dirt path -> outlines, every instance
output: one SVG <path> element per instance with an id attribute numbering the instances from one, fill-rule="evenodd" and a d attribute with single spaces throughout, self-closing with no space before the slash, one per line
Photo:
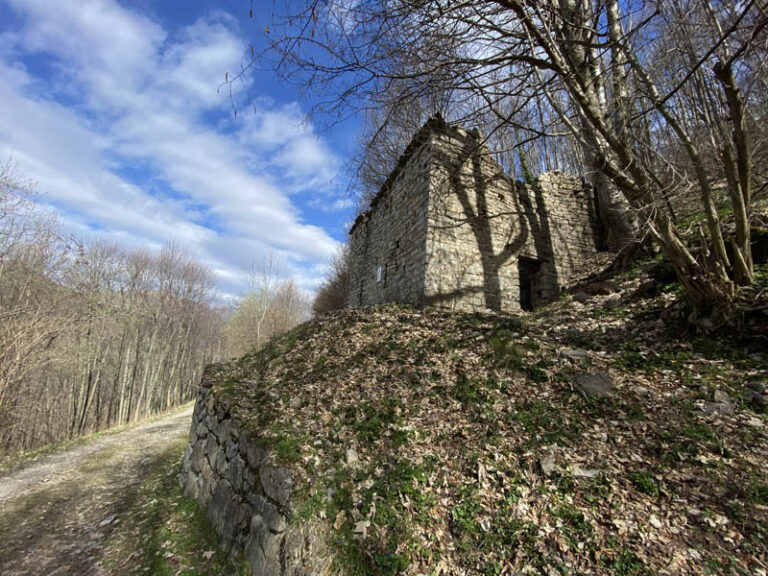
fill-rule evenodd
<path id="1" fill-rule="evenodd" d="M 182 411 L 125 431 L 97 438 L 70 449 L 45 455 L 0 475 L 0 572 L 3 576 L 76 574 L 80 576 L 108 574 L 103 565 L 103 544 L 122 519 L 121 514 L 128 510 L 147 471 L 166 449 L 188 433 L 192 409 L 192 404 Z"/>

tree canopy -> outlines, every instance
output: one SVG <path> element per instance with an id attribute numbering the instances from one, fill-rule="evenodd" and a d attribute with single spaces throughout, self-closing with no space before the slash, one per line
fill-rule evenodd
<path id="1" fill-rule="evenodd" d="M 571 0 L 361 0 L 287 1 L 266 32 L 271 40 L 271 51 L 254 57 L 254 62 L 270 59 L 281 76 L 320 96 L 319 111 L 337 116 L 365 110 L 368 121 L 366 151 L 360 159 L 362 184 L 375 186 L 399 141 L 427 116 L 439 111 L 450 120 L 482 126 L 488 142 L 510 171 L 525 178 L 531 171 L 581 167 L 596 185 L 604 216 L 617 236 L 616 246 L 632 232 L 624 207 L 641 223 L 640 234 L 651 234 L 675 268 L 689 298 L 699 311 L 724 310 L 733 303 L 739 287 L 753 282 L 749 218 L 752 195 L 765 187 L 765 139 L 756 127 L 767 112 L 765 6 L 755 0 L 737 4 L 704 0 L 673 0 L 666 2 Z M 680 214 L 687 201 L 700 216 L 692 230 L 683 227 Z M 733 232 L 725 232 L 720 218 L 725 212 L 733 223 Z"/>

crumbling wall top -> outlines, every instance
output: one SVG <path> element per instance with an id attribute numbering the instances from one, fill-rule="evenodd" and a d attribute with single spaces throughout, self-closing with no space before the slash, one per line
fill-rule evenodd
<path id="1" fill-rule="evenodd" d="M 369 209 L 363 212 L 358 216 L 350 229 L 350 235 L 357 226 L 365 220 L 371 211 L 389 191 L 394 181 L 403 171 L 407 163 L 428 140 L 432 135 L 440 133 L 462 138 L 472 137 L 479 138 L 478 130 L 468 131 L 461 127 L 449 124 L 439 112 L 427 120 L 411 140 L 400 156 L 394 168 L 372 200 Z"/>

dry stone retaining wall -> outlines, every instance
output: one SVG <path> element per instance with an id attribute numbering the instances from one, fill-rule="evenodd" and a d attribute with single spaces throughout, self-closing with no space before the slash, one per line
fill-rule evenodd
<path id="1" fill-rule="evenodd" d="M 291 501 L 293 486 L 290 470 L 273 464 L 267 449 L 253 436 L 245 432 L 230 411 L 229 406 L 212 391 L 210 378 L 204 376 L 195 406 L 189 438 L 183 462 L 181 482 L 186 494 L 197 499 L 205 508 L 210 523 L 234 558 L 241 557 L 249 563 L 254 576 L 318 576 L 330 573 L 330 562 L 320 530 L 316 527 L 293 520 Z"/>

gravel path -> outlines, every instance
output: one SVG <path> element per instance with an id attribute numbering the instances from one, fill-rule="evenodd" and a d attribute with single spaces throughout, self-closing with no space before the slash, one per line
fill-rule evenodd
<path id="1" fill-rule="evenodd" d="M 128 509 L 146 472 L 163 452 L 188 433 L 193 406 L 189 405 L 180 412 L 124 431 L 100 437 L 71 448 L 38 457 L 0 475 L 0 572 L 3 576 L 76 574 L 80 576 L 108 574 L 103 565 L 103 542 L 121 522 L 121 513 Z"/>

